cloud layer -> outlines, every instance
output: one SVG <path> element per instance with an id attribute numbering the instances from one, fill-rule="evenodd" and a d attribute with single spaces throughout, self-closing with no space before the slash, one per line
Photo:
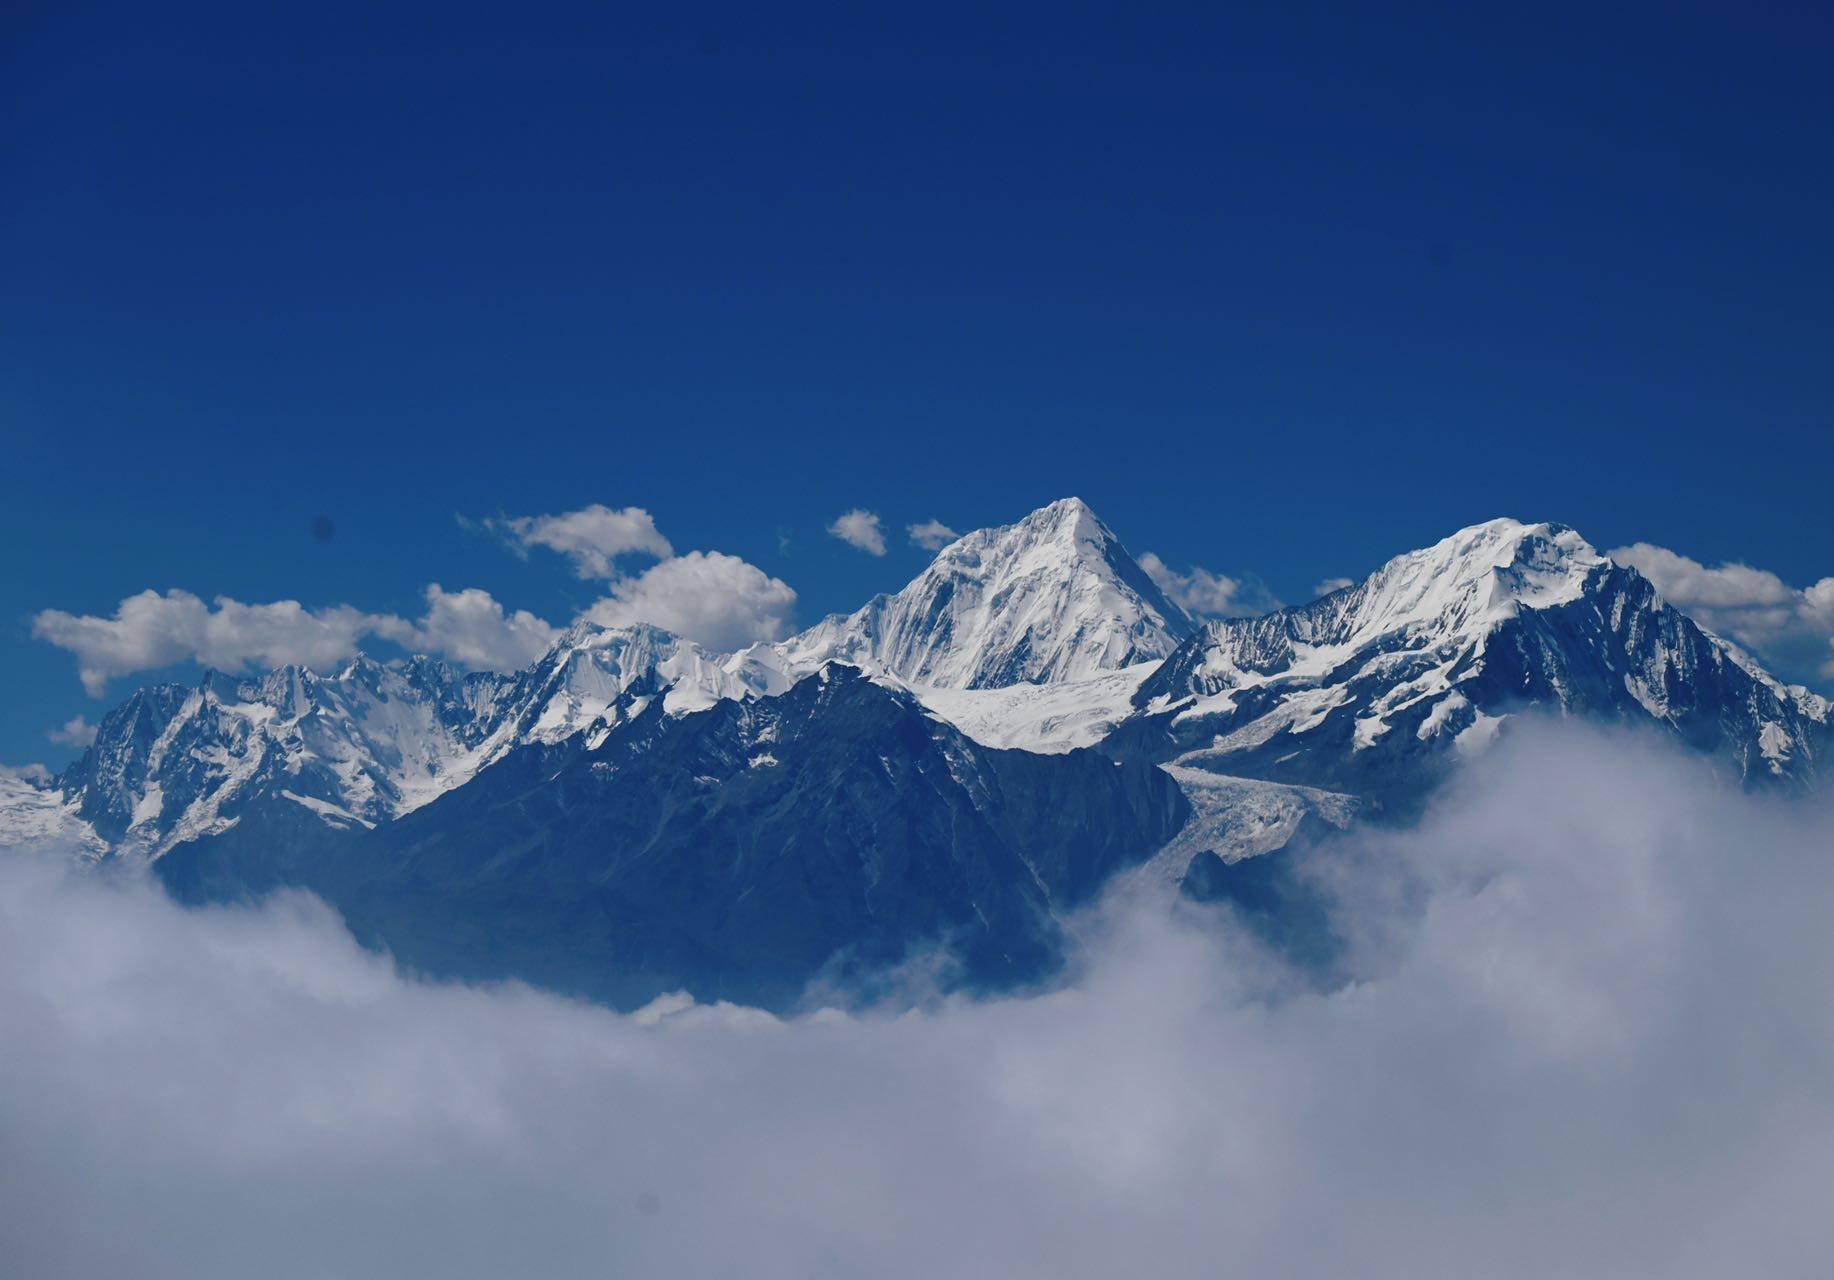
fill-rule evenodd
<path id="1" fill-rule="evenodd" d="M 1652 581 L 1667 600 L 1705 626 L 1777 664 L 1781 672 L 1834 680 L 1834 576 L 1825 577 L 1804 590 L 1796 589 L 1771 572 L 1735 562 L 1712 567 L 1668 549 L 1642 542 L 1612 550 L 1609 554 L 1618 563 L 1633 567 Z"/>
<path id="2" fill-rule="evenodd" d="M 1121 894 L 1079 925 L 1085 944 L 1073 983 L 1041 998 L 935 1003 L 910 1012 L 778 1020 L 749 1011 L 664 1002 L 630 1018 L 520 990 L 420 985 L 355 946 L 328 912 L 306 898 L 187 914 L 143 887 L 56 876 L 34 859 L 0 858 L 0 1158 L 0 1249 L 21 1274 L 184 1276 L 442 1275 L 1070 1276 L 1141 1275 L 1821 1275 L 1834 1235 L 1821 1203 L 1834 1168 L 1834 941 L 1834 826 L 1825 807 L 1742 797 L 1665 748 L 1571 730 L 1509 741 L 1414 831 L 1358 838 L 1313 865 L 1350 940 L 1351 985 L 1315 992 L 1220 915 L 1176 913 L 1149 895 Z"/>

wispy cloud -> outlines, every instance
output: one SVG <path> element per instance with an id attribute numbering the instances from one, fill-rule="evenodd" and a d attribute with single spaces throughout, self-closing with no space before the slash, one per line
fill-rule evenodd
<path id="1" fill-rule="evenodd" d="M 551 515 L 494 518 L 483 523 L 503 536 L 512 547 L 525 554 L 530 548 L 545 548 L 569 557 L 581 578 L 611 578 L 619 575 L 615 563 L 621 557 L 634 554 L 666 559 L 674 553 L 670 542 L 660 533 L 650 512 L 636 506 L 614 509 L 598 503 L 579 510 Z"/>
<path id="2" fill-rule="evenodd" d="M 93 743 L 97 734 L 97 726 L 90 724 L 83 715 L 79 714 L 58 727 L 47 731 L 46 737 L 55 744 L 77 748 L 87 747 Z"/>
<path id="3" fill-rule="evenodd" d="M 926 550 L 935 551 L 956 540 L 961 536 L 957 531 L 937 519 L 933 518 L 925 522 L 907 525 L 907 533 L 911 542 Z"/>
<path id="4" fill-rule="evenodd" d="M 833 536 L 862 551 L 875 556 L 884 556 L 887 550 L 881 527 L 881 521 L 878 514 L 857 507 L 844 513 L 828 526 L 828 532 Z"/>
<path id="5" fill-rule="evenodd" d="M 1148 551 L 1139 558 L 1139 564 L 1170 600 L 1194 614 L 1222 617 L 1259 615 L 1281 607 L 1281 602 L 1255 580 L 1227 576 L 1194 565 L 1186 572 L 1175 571 L 1156 554 Z"/>

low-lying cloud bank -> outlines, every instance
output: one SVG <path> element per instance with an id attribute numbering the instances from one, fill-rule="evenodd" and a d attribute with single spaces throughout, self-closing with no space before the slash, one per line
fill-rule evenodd
<path id="1" fill-rule="evenodd" d="M 1834 1168 L 1834 826 L 1826 802 L 1744 797 L 1658 746 L 1565 728 L 1507 742 L 1410 833 L 1358 837 L 1313 865 L 1338 901 L 1356 982 L 1326 995 L 1308 990 L 1227 919 L 1125 892 L 1082 923 L 1087 946 L 1069 986 L 1041 998 L 944 1002 L 901 1014 L 825 1015 L 789 1022 L 722 1007 L 618 1016 L 525 990 L 422 985 L 355 946 L 326 908 L 299 897 L 250 908 L 184 912 L 145 887 L 59 875 L 42 858 L 0 858 L 0 1257 L 26 1276 L 572 1276 L 1823 1275 L 1834 1241 L 1824 1199 Z"/>

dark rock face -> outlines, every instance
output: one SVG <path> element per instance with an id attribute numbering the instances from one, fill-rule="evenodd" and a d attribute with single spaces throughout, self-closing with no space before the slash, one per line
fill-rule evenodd
<path id="1" fill-rule="evenodd" d="M 1295 968 L 1323 986 L 1331 985 L 1333 966 L 1342 955 L 1342 943 L 1332 923 L 1331 904 L 1322 890 L 1306 874 L 1314 842 L 1328 837 L 1328 831 L 1311 830 L 1288 847 L 1268 855 L 1227 862 L 1213 850 L 1194 856 L 1180 883 L 1181 896 L 1193 902 L 1227 907 L 1261 942 L 1293 964 Z"/>
<path id="2" fill-rule="evenodd" d="M 983 748 L 927 714 L 913 701 L 837 664 L 775 698 L 726 703 L 680 718 L 651 707 L 589 750 L 590 735 L 516 751 L 460 789 L 376 831 L 333 832 L 277 805 L 212 839 L 178 846 L 154 865 L 169 887 L 186 900 L 219 900 L 295 883 L 319 892 L 344 912 L 356 932 L 419 969 L 470 978 L 517 977 L 629 1007 L 671 990 L 785 1008 L 819 975 L 847 981 L 894 965 L 928 946 L 948 946 L 968 986 L 1004 986 L 1042 977 L 1059 958 L 1054 915 L 1087 901 L 1114 871 L 1143 859 L 1181 827 L 1189 808 L 1170 777 L 1146 763 L 1117 763 L 1091 750 L 1051 756 Z"/>

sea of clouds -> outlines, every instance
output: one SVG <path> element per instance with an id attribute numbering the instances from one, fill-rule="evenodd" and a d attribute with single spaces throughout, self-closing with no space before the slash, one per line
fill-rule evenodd
<path id="1" fill-rule="evenodd" d="M 1749 796 L 1658 742 L 1563 726 L 1522 732 L 1464 775 L 1413 830 L 1352 835 L 1309 859 L 1346 941 L 1346 983 L 1324 990 L 1265 951 L 1228 915 L 1125 890 L 1077 923 L 1081 949 L 1066 985 L 1047 994 L 785 1019 L 670 1000 L 628 1017 L 527 989 L 423 984 L 357 946 L 323 905 L 295 895 L 252 908 L 181 910 L 144 882 L 68 872 L 45 852 L 0 856 L 0 1256 L 10 1274 L 35 1277 L 1010 1276 L 1822 1276 L 1834 1242 L 1834 813 L 1825 799 Z"/>

